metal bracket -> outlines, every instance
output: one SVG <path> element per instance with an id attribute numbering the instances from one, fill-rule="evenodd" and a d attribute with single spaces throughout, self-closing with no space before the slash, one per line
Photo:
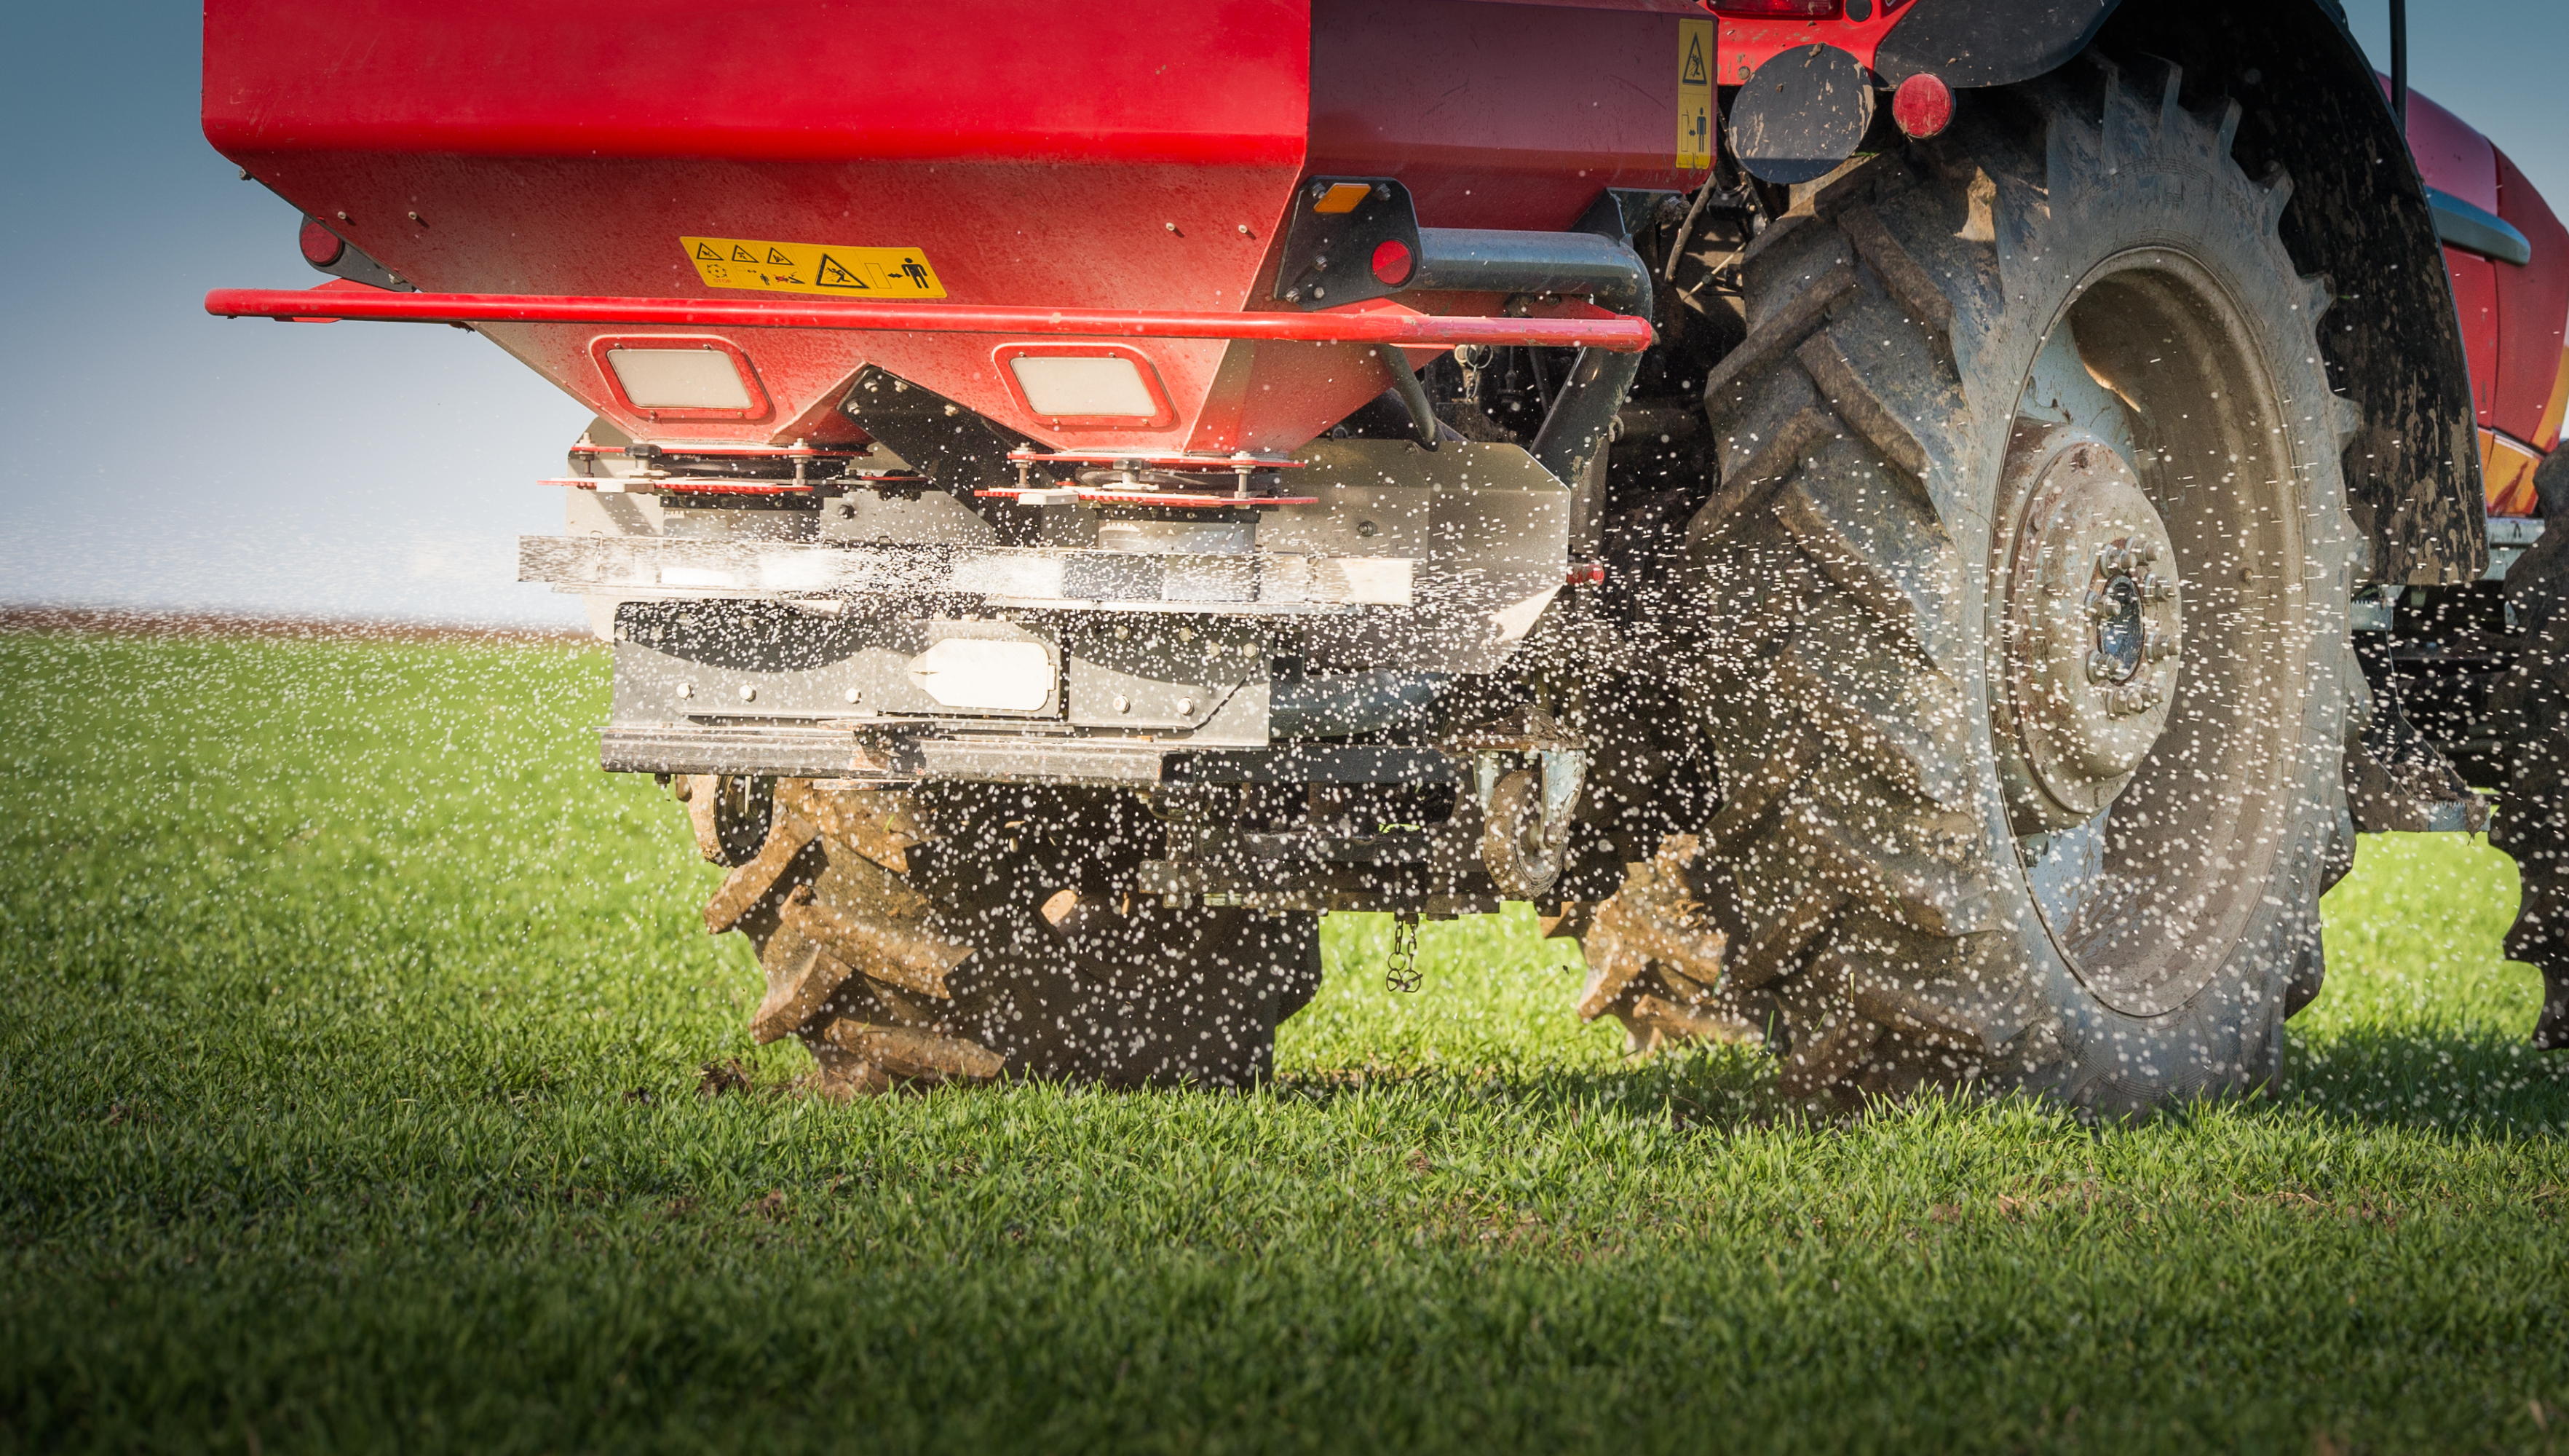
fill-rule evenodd
<path id="1" fill-rule="evenodd" d="M 1389 296 L 1409 286 L 1411 268 L 1421 253 L 1420 231 L 1410 193 L 1402 183 L 1388 179 L 1313 178 L 1296 194 L 1274 286 L 1275 298 L 1310 310 Z M 1388 242 L 1405 247 L 1407 263 L 1395 284 L 1375 276 L 1374 252 Z M 1365 190 L 1351 204 L 1334 211 L 1330 207 L 1349 198 L 1358 186 Z"/>

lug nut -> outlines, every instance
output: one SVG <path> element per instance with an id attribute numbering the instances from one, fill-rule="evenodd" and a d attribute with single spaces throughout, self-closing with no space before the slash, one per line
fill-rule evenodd
<path id="1" fill-rule="evenodd" d="M 2090 681 L 2103 682 L 2110 676 L 2114 663 L 2105 653 L 2100 651 L 2090 651 L 2086 661 L 2086 672 Z"/>

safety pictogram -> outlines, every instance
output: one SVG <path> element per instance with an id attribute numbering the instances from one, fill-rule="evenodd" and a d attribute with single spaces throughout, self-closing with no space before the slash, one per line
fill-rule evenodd
<path id="1" fill-rule="evenodd" d="M 814 281 L 823 288 L 868 289 L 872 286 L 825 251 L 821 256 Z"/>
<path id="2" fill-rule="evenodd" d="M 1710 75 L 1710 59 L 1714 52 L 1715 26 L 1708 20 L 1679 20 L 1678 25 L 1678 72 L 1676 90 L 1676 136 L 1673 165 L 1680 171 L 1703 171 L 1712 168 L 1717 144 L 1714 135 L 1717 115 Z"/>
<path id="3" fill-rule="evenodd" d="M 704 283 L 710 287 L 850 297 L 908 299 L 944 298 L 945 290 L 922 252 L 915 248 L 858 246 L 731 238 L 681 236 L 680 242 Z"/>

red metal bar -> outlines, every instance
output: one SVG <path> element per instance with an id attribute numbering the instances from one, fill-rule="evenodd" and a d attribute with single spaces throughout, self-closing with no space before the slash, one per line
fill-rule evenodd
<path id="1" fill-rule="evenodd" d="M 788 303 L 685 299 L 292 290 L 218 289 L 206 294 L 205 309 L 215 316 L 461 323 L 526 322 L 641 326 L 818 328 L 869 331 L 1385 343 L 1433 347 L 1479 344 L 1642 351 L 1652 342 L 1649 320 L 1623 316 L 1533 318 L 1423 315 L 1395 309 L 1308 313 L 1159 312 L 860 303 L 823 300 Z"/>

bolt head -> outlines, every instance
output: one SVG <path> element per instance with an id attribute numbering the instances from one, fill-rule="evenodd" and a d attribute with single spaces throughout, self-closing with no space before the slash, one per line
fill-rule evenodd
<path id="1" fill-rule="evenodd" d="M 1182 716 L 1191 715 L 1195 708 L 1194 700 L 1187 696 L 1180 696 L 1175 703 L 1175 711 Z"/>
<path id="2" fill-rule="evenodd" d="M 693 696 L 694 689 L 692 683 L 680 683 L 676 689 L 676 696 L 681 699 L 687 699 Z"/>
<path id="3" fill-rule="evenodd" d="M 744 685 L 738 689 L 738 695 L 740 700 L 745 703 L 755 701 L 757 694 L 757 690 L 754 686 Z"/>
<path id="4" fill-rule="evenodd" d="M 854 687 L 850 687 L 845 692 L 844 696 L 846 702 L 853 704 L 861 701 L 861 689 Z"/>
<path id="5" fill-rule="evenodd" d="M 1121 714 L 1128 712 L 1130 708 L 1130 701 L 1125 695 L 1116 695 L 1112 700 L 1112 707 L 1114 712 Z"/>

